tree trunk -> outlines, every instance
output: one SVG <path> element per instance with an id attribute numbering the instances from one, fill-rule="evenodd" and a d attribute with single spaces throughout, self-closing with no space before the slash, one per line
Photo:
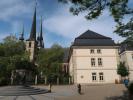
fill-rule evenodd
<path id="1" fill-rule="evenodd" d="M 37 85 L 38 81 L 37 83 L 38 78 L 37 80 L 37 74 L 35 77 L 35 85 Z"/>
<path id="2" fill-rule="evenodd" d="M 12 70 L 11 75 L 11 85 L 13 85 L 14 79 L 14 72 Z"/>
<path id="3" fill-rule="evenodd" d="M 45 86 L 47 83 L 47 76 L 45 76 Z"/>
<path id="4" fill-rule="evenodd" d="M 71 77 L 69 77 L 69 84 L 71 84 Z"/>
<path id="5" fill-rule="evenodd" d="M 57 77 L 57 85 L 59 85 L 59 77 Z"/>

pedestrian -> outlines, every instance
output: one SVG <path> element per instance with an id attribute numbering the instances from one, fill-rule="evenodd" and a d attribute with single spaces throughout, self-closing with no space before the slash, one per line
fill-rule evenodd
<path id="1" fill-rule="evenodd" d="M 128 87 L 129 80 L 127 79 L 125 79 L 124 82 L 125 86 Z"/>
<path id="2" fill-rule="evenodd" d="M 77 85 L 78 89 L 78 93 L 81 94 L 81 85 L 79 84 Z"/>
<path id="3" fill-rule="evenodd" d="M 51 92 L 52 87 L 52 83 L 50 81 L 49 86 L 49 92 Z"/>

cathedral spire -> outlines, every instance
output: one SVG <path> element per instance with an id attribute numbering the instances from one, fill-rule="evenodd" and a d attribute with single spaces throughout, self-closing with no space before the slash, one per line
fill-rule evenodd
<path id="1" fill-rule="evenodd" d="M 43 36 L 43 32 L 42 28 L 43 24 L 42 26 L 43 22 L 42 21 L 42 15 L 41 17 L 41 23 L 40 28 L 41 26 L 40 33 L 40 43 L 42 48 L 44 48 Z"/>
<path id="2" fill-rule="evenodd" d="M 43 39 L 43 35 L 42 37 L 43 34 L 42 27 L 42 15 L 41 17 L 41 25 L 40 34 L 40 38 Z"/>
<path id="3" fill-rule="evenodd" d="M 44 48 L 43 36 L 43 32 L 42 27 L 43 26 L 42 23 L 42 17 L 41 15 L 41 19 L 40 30 L 40 34 L 39 34 L 37 39 L 38 41 L 38 47 L 40 48 Z"/>
<path id="4" fill-rule="evenodd" d="M 36 7 L 35 5 L 35 9 L 33 18 L 31 31 L 30 36 L 30 40 L 36 40 Z"/>
<path id="5" fill-rule="evenodd" d="M 24 26 L 23 24 L 22 33 L 21 32 L 20 36 L 19 40 L 23 41 L 24 39 Z"/>

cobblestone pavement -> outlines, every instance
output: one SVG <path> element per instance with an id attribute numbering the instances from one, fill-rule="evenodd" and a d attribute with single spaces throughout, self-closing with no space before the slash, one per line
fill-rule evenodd
<path id="1" fill-rule="evenodd" d="M 73 85 L 59 86 L 52 86 L 52 93 L 41 94 L 37 95 L 18 96 L 0 96 L 0 100 L 128 100 L 127 97 L 128 97 L 127 94 L 128 96 L 126 89 L 123 85 L 107 84 L 109 85 L 90 85 L 82 86 L 82 93 L 81 95 L 77 93 L 77 86 Z M 43 89 L 48 89 L 48 86 L 35 86 Z"/>

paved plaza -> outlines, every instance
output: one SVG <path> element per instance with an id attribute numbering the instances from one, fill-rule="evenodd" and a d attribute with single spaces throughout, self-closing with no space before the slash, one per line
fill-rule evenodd
<path id="1" fill-rule="evenodd" d="M 118 84 L 120 85 L 116 84 L 118 85 L 113 84 L 110 84 L 106 85 L 90 85 L 82 86 L 82 93 L 81 95 L 77 93 L 77 86 L 75 85 L 58 86 L 52 86 L 52 93 L 48 93 L 35 95 L 19 96 L 0 96 L 0 100 L 128 100 L 127 97 L 128 93 L 127 95 L 127 89 L 123 86 L 125 85 Z M 44 89 L 48 89 L 48 86 L 35 86 L 38 88 Z"/>

